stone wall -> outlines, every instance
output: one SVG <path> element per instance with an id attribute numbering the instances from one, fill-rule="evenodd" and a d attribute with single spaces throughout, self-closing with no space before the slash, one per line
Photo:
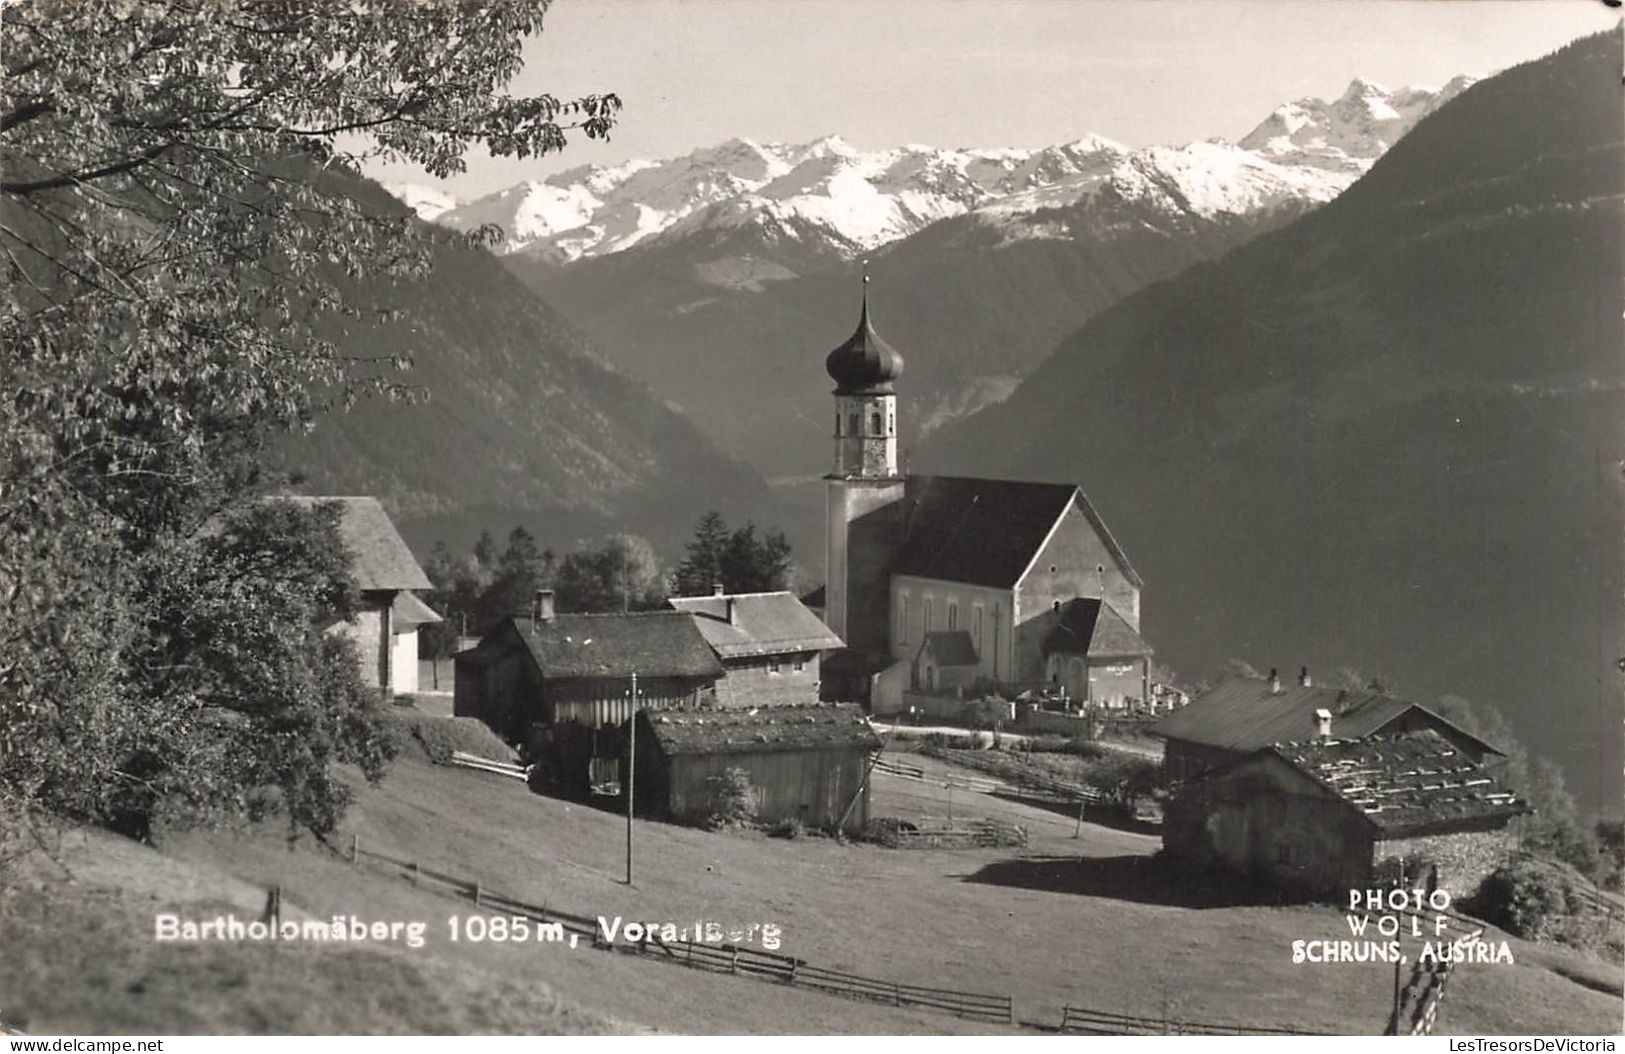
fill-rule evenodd
<path id="1" fill-rule="evenodd" d="M 1497 830 L 1474 831 L 1379 840 L 1374 847 L 1374 876 L 1379 881 L 1401 881 L 1400 869 L 1403 864 L 1403 884 L 1408 887 L 1427 884 L 1431 867 L 1438 867 L 1438 887 L 1447 890 L 1454 900 L 1470 896 L 1488 875 L 1509 857 L 1517 847 L 1519 838 L 1514 824 Z"/>

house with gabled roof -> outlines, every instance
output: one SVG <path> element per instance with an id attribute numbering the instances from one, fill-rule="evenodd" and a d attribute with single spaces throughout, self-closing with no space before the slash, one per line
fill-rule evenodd
<path id="1" fill-rule="evenodd" d="M 352 556 L 352 572 L 361 591 L 362 607 L 353 620 L 332 628 L 351 637 L 357 645 L 364 683 L 381 689 L 386 695 L 407 694 L 418 692 L 418 631 L 421 626 L 441 621 L 441 616 L 411 592 L 433 587 L 378 499 L 370 496 L 292 496 L 284 499 L 306 508 L 321 504 L 340 505 L 339 534 Z"/>
<path id="2" fill-rule="evenodd" d="M 726 671 L 716 685 L 715 702 L 720 707 L 749 707 L 811 704 L 819 702 L 821 656 L 826 652 L 843 647 L 843 642 L 790 591 L 727 594 L 719 587 L 712 595 L 669 598 L 671 608 L 691 614 L 699 631 Z"/>
<path id="3" fill-rule="evenodd" d="M 1055 624 L 1042 643 L 1047 680 L 1080 704 L 1122 709 L 1132 700 L 1151 701 L 1150 660 L 1154 652 L 1134 628 L 1108 602 L 1095 598 L 1077 597 L 1062 605 Z"/>
<path id="4" fill-rule="evenodd" d="M 856 331 L 826 358 L 826 370 L 835 383 L 835 463 L 827 479 L 825 622 L 851 649 L 840 666 L 876 672 L 912 666 L 930 633 L 965 631 L 976 653 L 973 680 L 1010 691 L 1049 681 L 1045 642 L 1059 623 L 1063 606 L 1081 598 L 1099 601 L 1138 636 L 1142 580 L 1094 507 L 1076 484 L 906 474 L 899 470 L 896 383 L 903 370 L 903 357 L 874 332 L 866 290 Z M 1108 693 L 1126 702 L 1149 694 L 1144 679 L 1136 690 Z"/>
<path id="5" fill-rule="evenodd" d="M 549 592 L 534 618 L 506 617 L 473 648 L 455 655 L 454 715 L 478 718 L 510 742 L 527 743 L 542 728 L 573 724 L 590 731 L 625 723 L 637 709 L 696 706 L 713 701 L 715 684 L 725 669 L 700 632 L 692 614 L 675 610 L 594 614 L 554 614 Z M 634 674 L 637 680 L 635 701 L 632 694 Z"/>
<path id="6" fill-rule="evenodd" d="M 1456 897 L 1469 895 L 1517 847 L 1517 819 L 1531 810 L 1477 759 L 1431 728 L 1343 740 L 1323 735 L 1304 742 L 1280 743 L 1252 751 L 1180 786 L 1165 808 L 1162 834 L 1168 853 L 1198 865 L 1215 865 L 1308 890 L 1346 896 L 1347 891 L 1397 880 L 1404 888 L 1437 887 Z"/>
<path id="7" fill-rule="evenodd" d="M 1271 678 L 1235 677 L 1196 697 L 1188 705 L 1149 726 L 1145 732 L 1164 741 L 1164 767 L 1170 782 L 1190 779 L 1263 748 L 1328 736 L 1347 740 L 1431 729 L 1475 762 L 1502 756 L 1501 751 L 1421 705 L 1382 693 L 1315 686 L 1305 670 L 1294 684 L 1285 684 L 1272 672 Z"/>

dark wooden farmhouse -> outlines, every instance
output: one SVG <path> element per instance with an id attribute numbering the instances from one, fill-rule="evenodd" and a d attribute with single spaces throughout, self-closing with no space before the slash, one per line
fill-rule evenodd
<path id="1" fill-rule="evenodd" d="M 792 593 L 783 591 L 725 595 L 719 590 L 711 596 L 671 598 L 672 608 L 692 615 L 700 632 L 725 668 L 725 675 L 716 685 L 715 704 L 724 707 L 779 706 L 818 703 L 822 653 L 843 647 L 842 642 Z"/>
<path id="2" fill-rule="evenodd" d="M 871 754 L 882 747 L 879 739 L 855 705 L 814 705 L 747 710 L 643 711 L 637 716 L 636 798 L 640 809 L 687 822 L 701 821 L 712 812 L 717 778 L 733 767 L 744 771 L 751 783 L 756 819 L 767 824 L 794 818 L 811 827 L 862 828 L 869 819 L 868 768 Z"/>
<path id="3" fill-rule="evenodd" d="M 544 609 L 540 618 L 506 618 L 474 648 L 455 655 L 454 714 L 479 718 L 509 742 L 528 743 L 535 728 L 575 723 L 591 730 L 624 723 L 632 716 L 631 677 L 638 675 L 637 709 L 694 706 L 710 701 L 723 668 L 688 613 L 673 611 L 606 614 L 550 614 Z"/>
<path id="4" fill-rule="evenodd" d="M 1217 767 L 1273 744 L 1303 742 L 1320 737 L 1353 739 L 1431 729 L 1476 763 L 1501 752 L 1421 705 L 1382 694 L 1312 686 L 1307 675 L 1301 675 L 1297 683 L 1284 686 L 1279 679 L 1231 678 L 1148 728 L 1147 733 L 1165 740 L 1164 767 L 1170 783 L 1195 778 Z"/>
<path id="5" fill-rule="evenodd" d="M 1400 880 L 1411 886 L 1433 885 L 1461 897 L 1471 893 L 1517 845 L 1516 818 L 1530 810 L 1469 754 L 1432 729 L 1393 735 L 1278 745 L 1253 752 L 1180 787 L 1166 807 L 1162 834 L 1167 852 L 1201 865 L 1219 866 L 1308 891 L 1338 893 L 1371 887 L 1373 881 Z"/>

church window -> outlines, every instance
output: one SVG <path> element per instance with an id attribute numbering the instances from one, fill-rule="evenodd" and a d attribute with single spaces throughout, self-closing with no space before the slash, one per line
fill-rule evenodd
<path id="1" fill-rule="evenodd" d="M 871 416 L 871 426 L 872 434 L 877 436 L 882 434 L 882 416 L 880 412 L 876 411 Z"/>
<path id="2" fill-rule="evenodd" d="M 947 629 L 951 631 L 957 629 L 957 614 L 958 608 L 957 601 L 951 599 L 947 601 Z"/>
<path id="3" fill-rule="evenodd" d="M 841 415 L 837 412 L 835 419 L 835 431 L 838 438 L 841 434 Z"/>
<path id="4" fill-rule="evenodd" d="M 898 639 L 899 644 L 906 644 L 908 639 L 909 596 L 906 591 L 900 593 L 899 598 Z"/>
<path id="5" fill-rule="evenodd" d="M 975 604 L 973 611 L 973 640 L 979 655 L 981 654 L 982 642 L 983 609 L 980 604 Z"/>
<path id="6" fill-rule="evenodd" d="M 931 632 L 932 626 L 932 599 L 928 594 L 923 601 L 923 632 L 927 633 Z"/>

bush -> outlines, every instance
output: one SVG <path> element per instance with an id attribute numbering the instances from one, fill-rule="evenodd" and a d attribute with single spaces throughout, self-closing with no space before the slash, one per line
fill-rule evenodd
<path id="1" fill-rule="evenodd" d="M 730 767 L 721 774 L 710 777 L 707 781 L 710 792 L 709 812 L 704 821 L 704 826 L 711 830 L 752 825 L 755 821 L 756 813 L 755 790 L 746 771 L 742 768 Z"/>
<path id="2" fill-rule="evenodd" d="M 769 837 L 798 840 L 805 836 L 808 832 L 804 822 L 798 817 L 790 817 L 780 821 L 768 830 Z"/>
<path id="3" fill-rule="evenodd" d="M 395 710 L 386 715 L 392 730 L 392 737 L 398 748 L 407 748 L 415 743 L 421 748 L 429 760 L 436 764 L 449 764 L 455 750 L 488 760 L 509 763 L 516 762 L 517 752 L 498 737 L 480 720 L 467 717 L 441 717 L 404 710 Z"/>
<path id="4" fill-rule="evenodd" d="M 1501 866 L 1486 879 L 1465 906 L 1469 911 L 1517 936 L 1533 940 L 1554 939 L 1566 920 L 1582 910 L 1571 880 L 1555 867 L 1538 865 L 1531 861 L 1517 861 Z"/>

